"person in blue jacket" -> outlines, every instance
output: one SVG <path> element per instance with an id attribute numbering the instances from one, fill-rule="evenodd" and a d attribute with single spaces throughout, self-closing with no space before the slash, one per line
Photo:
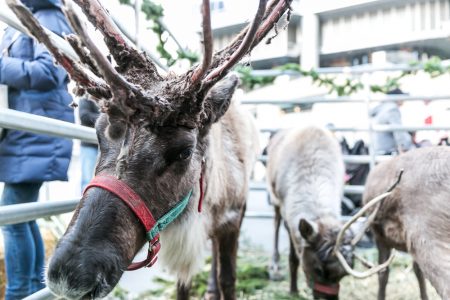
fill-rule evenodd
<path id="1" fill-rule="evenodd" d="M 69 105 L 73 101 L 67 89 L 69 78 L 63 69 L 55 65 L 52 56 L 44 46 L 33 39 L 10 28 L 6 28 L 0 46 L 0 84 L 8 85 L 8 104 L 10 109 L 70 122 L 74 122 L 73 110 Z M 67 173 L 72 151 L 72 140 L 16 130 L 4 129 L 0 137 L 0 182 L 5 182 L 0 205 L 18 204 L 37 201 L 40 188 L 44 181 L 67 180 Z M 42 237 L 35 221 L 2 226 L 5 250 L 5 265 L 7 280 L 5 300 L 21 299 L 43 288 L 44 284 L 44 249 Z M 43 26 L 59 35 L 70 34 L 71 30 L 60 8 L 60 0 L 22 0 Z"/>

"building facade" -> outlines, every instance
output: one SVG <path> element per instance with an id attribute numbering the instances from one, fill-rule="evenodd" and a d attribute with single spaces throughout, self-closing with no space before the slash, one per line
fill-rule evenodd
<path id="1" fill-rule="evenodd" d="M 420 60 L 436 55 L 444 59 L 450 58 L 450 0 L 299 0 L 292 3 L 294 9 L 290 23 L 286 27 L 286 20 L 282 19 L 278 25 L 278 36 L 269 45 L 261 44 L 253 51 L 249 60 L 256 69 L 268 68 L 289 62 L 300 62 L 304 68 L 323 66 L 347 66 L 371 63 L 406 63 L 413 60 Z M 256 11 L 257 1 L 221 0 L 211 0 L 213 33 L 215 41 L 215 46 L 219 48 L 227 44 L 251 19 Z"/>

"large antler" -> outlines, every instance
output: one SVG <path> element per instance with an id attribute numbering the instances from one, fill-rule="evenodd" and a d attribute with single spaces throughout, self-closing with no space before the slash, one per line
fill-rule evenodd
<path id="1" fill-rule="evenodd" d="M 242 41 L 239 45 L 238 48 L 229 58 L 223 65 L 217 67 L 209 73 L 208 77 L 205 79 L 206 83 L 210 82 L 219 77 L 224 73 L 230 69 L 249 51 L 255 39 L 257 31 L 260 26 L 263 19 L 266 7 L 266 0 L 260 0 L 257 12 L 253 21 L 246 30 L 246 33 Z"/>
<path id="2" fill-rule="evenodd" d="M 117 64 L 116 68 L 99 50 L 70 4 L 72 0 L 63 1 L 65 5 L 63 9 L 76 34 L 66 37 L 70 44 L 80 58 L 80 63 L 70 59 L 53 44 L 37 21 L 27 8 L 20 4 L 18 0 L 7 0 L 9 5 L 32 34 L 49 49 L 56 59 L 68 72 L 81 88 L 97 98 L 102 98 L 106 100 L 101 102 L 103 111 L 108 113 L 110 124 L 114 121 L 122 128 L 124 123 L 130 124 L 145 121 L 149 126 L 180 125 L 191 127 L 203 126 L 210 117 L 204 104 L 207 93 L 211 87 L 227 74 L 230 69 L 245 55 L 257 45 L 290 7 L 291 0 L 272 0 L 267 6 L 267 0 L 260 0 L 255 18 L 238 36 L 230 45 L 213 55 L 213 48 L 210 17 L 209 0 L 203 0 L 202 8 L 203 20 L 203 37 L 204 53 L 203 62 L 182 76 L 169 75 L 165 79 L 159 75 L 152 61 L 127 43 L 119 31 L 106 10 L 98 0 L 75 0 L 94 27 L 99 29 L 112 56 Z"/>
<path id="3" fill-rule="evenodd" d="M 347 273 L 357 278 L 366 278 L 386 268 L 391 263 L 395 256 L 395 250 L 393 250 L 389 258 L 382 264 L 374 266 L 369 262 L 358 256 L 354 256 L 358 259 L 366 266 L 370 268 L 370 269 L 364 272 L 356 271 L 349 266 L 344 256 L 340 251 L 340 247 L 345 233 L 350 227 L 355 222 L 374 206 L 376 206 L 372 213 L 368 218 L 363 227 L 363 229 L 352 241 L 352 245 L 355 246 L 357 242 L 361 239 L 363 234 L 370 224 L 375 218 L 375 216 L 378 211 L 382 201 L 391 194 L 394 189 L 399 183 L 403 174 L 403 170 L 400 170 L 399 174 L 395 183 L 384 193 L 371 200 L 363 207 L 349 220 L 343 226 L 338 234 L 334 249 L 334 253 Z"/>
<path id="4" fill-rule="evenodd" d="M 113 98 L 116 99 L 115 105 L 122 104 L 118 109 L 123 115 L 121 117 L 134 114 L 130 110 L 132 106 L 128 105 L 126 100 L 130 98 L 142 98 L 142 94 L 139 88 L 132 85 L 126 80 L 115 70 L 111 64 L 101 52 L 92 40 L 83 24 L 75 12 L 69 0 L 63 0 L 65 5 L 64 10 L 67 17 L 74 31 L 75 31 L 81 42 L 89 51 L 92 58 L 90 61 L 96 62 L 99 71 L 109 86 L 110 86 Z"/>
<path id="5" fill-rule="evenodd" d="M 203 60 L 200 66 L 197 67 L 194 71 L 191 78 L 192 85 L 196 85 L 202 78 L 206 73 L 211 63 L 213 51 L 212 32 L 211 28 L 210 7 L 210 0 L 203 0 L 202 7 L 203 23 L 202 21 L 203 33 L 203 47 L 204 51 Z"/>
<path id="6" fill-rule="evenodd" d="M 141 120 L 145 115 L 150 116 L 155 124 L 159 124 L 168 118 L 176 106 L 159 97 L 144 92 L 151 86 L 162 80 L 153 63 L 126 43 L 104 9 L 97 0 L 82 0 L 78 1 L 84 11 L 95 26 L 100 28 L 105 38 L 106 43 L 119 66 L 117 71 L 100 51 L 87 32 L 82 22 L 74 11 L 70 0 L 64 1 L 63 9 L 76 35 L 67 35 L 67 40 L 80 58 L 80 63 L 72 59 L 62 51 L 51 41 L 43 28 L 28 9 L 17 0 L 7 0 L 8 5 L 31 34 L 46 46 L 53 55 L 57 62 L 61 64 L 81 88 L 98 99 L 106 99 L 102 103 L 103 111 L 107 112 L 110 118 L 110 122 L 117 120 L 121 123 L 128 122 L 134 119 Z M 113 43 L 117 43 L 116 48 Z M 87 71 L 86 67 L 92 71 Z"/>
<path id="7" fill-rule="evenodd" d="M 40 42 L 44 44 L 54 57 L 67 71 L 73 80 L 74 80 L 78 83 L 92 95 L 98 98 L 107 98 L 112 97 L 108 86 L 104 81 L 93 74 L 89 74 L 82 66 L 62 51 L 53 43 L 44 29 L 39 23 L 28 9 L 18 0 L 7 0 L 7 4 L 18 17 L 30 33 Z"/>
<path id="8" fill-rule="evenodd" d="M 123 74 L 126 70 L 138 68 L 139 69 L 145 68 L 146 74 L 149 77 L 153 80 L 160 80 L 161 78 L 156 69 L 155 65 L 142 54 L 141 54 L 134 48 L 128 44 L 115 24 L 106 9 L 102 5 L 99 0 L 74 0 L 80 7 L 93 25 L 102 32 L 106 44 L 111 54 L 118 65 L 118 71 Z"/>
<path id="9" fill-rule="evenodd" d="M 205 34 L 205 20 L 210 20 L 209 11 L 209 3 L 205 4 L 205 0 L 202 7 L 204 30 L 204 59 L 201 67 L 197 67 L 190 78 L 193 83 L 197 83 L 201 77 L 205 77 L 202 82 L 205 89 L 209 88 L 226 75 L 231 68 L 235 65 L 260 42 L 277 23 L 287 10 L 291 9 L 290 4 L 293 0 L 272 0 L 267 7 L 267 0 L 260 0 L 257 11 L 253 20 L 230 44 L 215 54 L 210 64 L 209 62 L 210 58 L 207 54 L 212 47 L 212 36 Z M 205 72 L 205 66 L 210 68 Z"/>

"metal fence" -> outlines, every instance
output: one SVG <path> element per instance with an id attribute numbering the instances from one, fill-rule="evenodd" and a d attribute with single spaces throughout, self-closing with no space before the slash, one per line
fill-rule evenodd
<path id="1" fill-rule="evenodd" d="M 65 122 L 3 108 L 0 108 L 0 127 L 10 129 L 21 130 L 79 140 L 93 143 L 97 142 L 95 130 L 90 128 Z M 13 224 L 73 211 L 80 199 L 63 200 L 13 205 L 0 207 L 0 225 Z M 450 95 L 434 96 L 419 96 L 395 95 L 385 97 L 381 99 L 370 99 L 370 97 L 359 99 L 348 97 L 311 97 L 294 99 L 287 101 L 267 100 L 247 100 L 242 102 L 243 105 L 276 104 L 274 105 L 314 103 L 341 103 L 345 102 L 356 103 L 367 103 L 371 101 L 414 101 L 426 99 L 431 100 L 443 100 L 450 99 Z M 350 127 L 346 128 L 341 127 L 329 128 L 334 131 L 351 132 L 365 131 L 369 133 L 369 146 L 371 143 L 370 137 L 373 132 L 394 131 L 437 130 L 450 130 L 450 126 L 403 126 L 379 125 L 375 126 L 369 125 L 361 128 Z M 373 148 L 369 147 L 369 155 L 354 156 L 350 155 L 344 156 L 344 162 L 367 164 L 373 165 L 378 162 L 389 159 L 389 156 L 376 156 L 373 152 Z M 342 72 L 352 73 L 378 71 L 396 71 L 408 69 L 409 67 L 375 68 L 356 68 L 344 68 L 319 69 L 318 73 L 331 73 Z M 25 299 L 54 299 L 47 288 Z M 249 211 L 245 216 L 251 218 L 273 218 L 272 213 L 253 212 Z M 345 192 L 349 194 L 362 194 L 364 186 L 345 186 Z M 267 188 L 264 182 L 252 182 L 250 188 L 255 191 L 263 191 Z M 274 71 L 259 71 L 258 75 L 274 76 Z M 261 132 L 273 132 L 277 128 L 260 128 Z M 259 160 L 263 161 L 268 158 L 262 155 Z"/>

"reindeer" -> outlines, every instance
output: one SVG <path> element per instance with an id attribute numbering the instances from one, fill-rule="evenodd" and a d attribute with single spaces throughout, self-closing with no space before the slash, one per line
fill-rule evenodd
<path id="1" fill-rule="evenodd" d="M 268 150 L 267 179 L 270 193 L 275 211 L 275 231 L 274 252 L 272 260 L 270 274 L 273 279 L 280 279 L 279 268 L 278 235 L 281 221 L 283 218 L 290 237 L 289 267 L 290 271 L 290 292 L 294 294 L 298 293 L 297 280 L 297 271 L 301 259 L 303 269 L 308 284 L 313 291 L 313 298 L 338 299 L 339 289 L 339 282 L 347 273 L 359 278 L 370 276 L 384 268 L 391 259 L 384 265 L 377 266 L 363 273 L 352 270 L 354 255 L 353 250 L 355 245 L 351 231 L 346 231 L 347 226 L 342 226 L 340 218 L 341 201 L 344 179 L 344 165 L 339 143 L 329 131 L 316 127 L 308 127 L 301 129 L 296 128 L 282 131 L 274 136 L 270 142 Z"/>
<path id="2" fill-rule="evenodd" d="M 421 300 L 428 299 L 426 289 L 425 278 L 429 279 L 442 299 L 450 299 L 450 182 L 450 147 L 428 147 L 413 150 L 378 165 L 369 173 L 363 198 L 365 204 L 372 197 L 385 189 L 400 170 L 404 173 L 396 189 L 374 208 L 371 214 L 371 226 L 379 252 L 379 262 L 385 261 L 393 248 L 410 253 L 414 259 L 413 268 L 419 284 Z M 386 299 L 386 287 L 390 271 L 387 269 L 379 274 L 378 300 Z"/>
<path id="3" fill-rule="evenodd" d="M 225 77 L 231 68 L 260 42 L 290 8 L 290 0 L 260 0 L 254 20 L 225 48 L 213 54 L 210 19 L 209 0 L 202 1 L 204 57 L 201 63 L 182 75 L 160 75 L 152 61 L 144 54 L 137 51 L 124 40 L 99 0 L 75 0 L 89 20 L 102 34 L 116 67 L 101 53 L 75 12 L 69 0 L 65 1 L 64 10 L 76 34 L 65 37 L 80 58 L 74 59 L 55 46 L 31 13 L 16 0 L 7 0 L 8 4 L 33 36 L 45 45 L 78 85 L 80 92 L 86 92 L 97 99 L 103 112 L 96 125 L 100 152 L 96 168 L 96 176 L 86 189 L 65 234 L 60 240 L 48 265 L 47 284 L 54 294 L 70 299 L 104 297 L 112 290 L 125 270 L 152 265 L 161 248 L 161 263 L 177 275 L 177 298 L 188 299 L 190 281 L 202 260 L 201 253 L 207 237 L 211 238 L 214 252 L 209 292 L 210 298 L 235 299 L 236 259 L 239 231 L 244 212 L 250 170 L 256 155 L 256 132 L 249 119 L 241 113 L 231 99 L 238 82 L 235 76 Z M 131 264 L 133 258 L 148 240 L 149 249 L 146 261 Z"/>
<path id="4" fill-rule="evenodd" d="M 268 151 L 267 178 L 271 197 L 275 207 L 275 241 L 274 254 L 271 269 L 276 272 L 279 268 L 278 238 L 279 224 L 284 220 L 290 236 L 290 251 L 289 256 L 290 278 L 290 293 L 297 293 L 297 269 L 301 258 L 303 267 L 308 283 L 313 290 L 315 298 L 324 297 L 328 299 L 336 299 L 339 291 L 338 281 L 347 273 L 340 266 L 337 260 L 332 258 L 332 251 L 337 234 L 340 227 L 340 207 L 344 176 L 344 166 L 339 144 L 329 132 L 315 127 L 308 127 L 303 129 L 293 129 L 281 132 L 274 136 L 270 143 Z M 352 264 L 351 249 L 346 249 L 344 253 L 349 254 L 346 258 Z"/>

